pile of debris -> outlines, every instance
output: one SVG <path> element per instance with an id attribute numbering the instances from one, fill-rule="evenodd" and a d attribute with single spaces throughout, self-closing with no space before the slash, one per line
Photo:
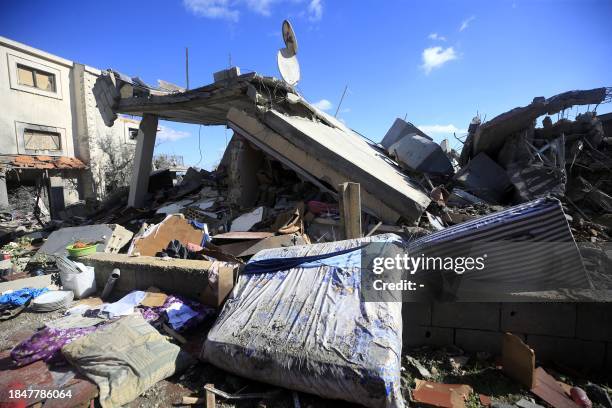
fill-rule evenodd
<path id="1" fill-rule="evenodd" d="M 61 221 L 42 223 L 41 231 L 20 230 L 20 240 L 3 247 L 3 271 L 0 287 L 3 326 L 33 318 L 36 325 L 20 335 L 4 329 L 0 396 L 32 384 L 74 394 L 73 405 L 98 397 L 102 407 L 122 406 L 144 395 L 164 379 L 177 377 L 199 359 L 219 368 L 206 379 L 234 374 L 293 391 L 292 400 L 299 407 L 299 392 L 371 406 L 400 407 L 408 400 L 442 407 L 487 406 L 495 403 L 486 395 L 475 395 L 473 386 L 427 382 L 429 370 L 414 359 L 402 358 L 401 303 L 362 302 L 361 250 L 371 243 L 400 243 L 412 249 L 439 248 L 488 240 L 531 244 L 552 241 L 570 244 L 559 256 L 562 267 L 556 273 L 567 287 L 612 290 L 611 252 L 604 244 L 612 234 L 612 135 L 593 109 L 572 119 L 544 117 L 541 127 L 535 127 L 538 117 L 564 112 L 574 105 L 595 105 L 610 101 L 610 88 L 568 92 L 546 99 L 537 97 L 528 107 L 516 108 L 484 123 L 474 118 L 460 154 L 449 147 L 448 140 L 440 144 L 411 124 L 398 118 L 378 145 L 311 105 L 285 82 L 232 68 L 215 74 L 215 83 L 191 91 L 155 89 L 111 70 L 100 77 L 94 90 L 103 119 L 110 125 L 118 113 L 143 115 L 138 144 L 157 131 L 157 118 L 209 125 L 225 124 L 235 131 L 221 162 L 214 172 L 189 168 L 179 182 L 170 171 L 140 172 L 131 188 L 116 191 L 91 213 L 72 214 Z M 182 402 L 214 405 L 215 397 L 231 400 L 280 398 L 277 390 L 250 384 L 256 393 L 233 387 L 223 391 L 208 383 L 203 389 L 183 389 L 180 394 L 205 393 Z M 563 390 L 546 372 L 532 369 L 531 392 L 556 408 L 574 407 L 583 394 Z M 22 396 L 28 406 L 39 402 L 53 407 L 63 396 Z M 406 384 L 405 365 L 417 366 L 420 378 Z M 464 360 L 455 354 L 451 368 L 459 373 Z M 509 377 L 522 381 L 512 374 L 513 359 L 502 364 Z M 540 268 L 534 253 L 521 254 Z M 545 387 L 553 387 L 556 400 L 551 400 Z M 57 361 L 72 368 L 59 372 Z M 519 272 L 528 281 L 530 269 Z M 587 243 L 577 248 L 576 239 Z"/>

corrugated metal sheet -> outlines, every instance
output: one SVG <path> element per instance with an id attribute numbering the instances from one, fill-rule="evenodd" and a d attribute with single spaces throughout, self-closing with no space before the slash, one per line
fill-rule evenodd
<path id="1" fill-rule="evenodd" d="M 552 198 L 544 198 L 526 203 L 436 232 L 409 243 L 409 251 L 412 255 L 424 253 L 430 256 L 459 257 L 468 254 L 476 256 L 486 254 L 485 268 L 480 271 L 471 271 L 459 276 L 453 273 L 450 277 L 457 300 L 472 301 L 503 299 L 495 297 L 510 293 L 553 290 L 591 288 L 590 282 L 584 268 L 582 260 L 559 201 Z M 491 294 L 491 299 L 487 299 L 487 294 Z"/>

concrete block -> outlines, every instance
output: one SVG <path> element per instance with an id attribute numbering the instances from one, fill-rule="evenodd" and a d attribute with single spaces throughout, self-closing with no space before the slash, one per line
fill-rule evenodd
<path id="1" fill-rule="evenodd" d="M 603 342 L 548 336 L 532 335 L 527 334 L 526 343 L 535 350 L 536 361 L 545 362 L 558 362 L 576 368 L 588 368 L 599 369 L 603 368 L 605 360 L 606 344 Z"/>
<path id="2" fill-rule="evenodd" d="M 404 326 L 413 325 L 429 326 L 432 324 L 431 319 L 431 303 L 419 303 L 407 302 L 402 304 L 402 312 L 403 324 Z"/>
<path id="3" fill-rule="evenodd" d="M 97 288 L 102 290 L 114 268 L 119 268 L 121 275 L 114 288 L 113 294 L 124 294 L 133 290 L 145 290 L 152 286 L 156 287 L 169 294 L 178 294 L 198 299 L 204 303 L 213 306 L 219 306 L 232 289 L 238 265 L 234 265 L 217 268 L 217 276 L 213 276 L 214 271 L 213 262 L 206 261 L 177 259 L 165 260 L 161 258 L 145 256 L 134 257 L 123 254 L 96 253 L 78 259 L 85 264 L 94 267 Z"/>
<path id="4" fill-rule="evenodd" d="M 424 345 L 443 346 L 448 345 L 452 345 L 454 340 L 454 330 L 450 328 L 441 328 L 429 326 L 405 325 L 403 328 L 403 346 L 408 348 L 421 346 Z"/>
<path id="5" fill-rule="evenodd" d="M 455 345 L 469 352 L 474 352 L 485 351 L 490 353 L 493 355 L 501 355 L 501 346 L 503 333 L 495 331 L 474 330 L 466 329 L 457 329 L 455 335 Z"/>
<path id="6" fill-rule="evenodd" d="M 43 275 L 41 276 L 31 277 L 4 282 L 0 282 L 0 293 L 10 290 L 16 290 L 28 287 L 40 289 L 40 288 L 53 287 L 51 280 L 51 275 Z"/>
<path id="7" fill-rule="evenodd" d="M 470 329 L 478 329 L 496 331 L 500 329 L 500 303 L 433 303 L 432 326 L 448 327 Z"/>
<path id="8" fill-rule="evenodd" d="M 503 303 L 501 317 L 501 330 L 505 331 L 529 334 L 548 335 L 564 337 L 574 337 L 575 332 L 576 312 L 576 305 L 568 303 Z"/>
<path id="9" fill-rule="evenodd" d="M 231 79 L 231 78 L 235 78 L 241 75 L 239 67 L 231 67 L 231 68 L 224 70 L 219 71 L 214 73 L 213 76 L 214 82 L 216 82 Z"/>
<path id="10" fill-rule="evenodd" d="M 612 303 L 583 303 L 577 305 L 576 332 L 576 337 L 581 339 L 592 340 L 612 341 Z"/>

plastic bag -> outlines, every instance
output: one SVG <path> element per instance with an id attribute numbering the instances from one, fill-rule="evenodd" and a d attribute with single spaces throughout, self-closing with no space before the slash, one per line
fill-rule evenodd
<path id="1" fill-rule="evenodd" d="M 76 298 L 83 298 L 88 296 L 96 291 L 96 285 L 94 267 L 87 266 L 79 262 L 75 262 L 63 257 L 59 257 L 55 260 L 60 271 L 60 277 L 62 285 L 65 290 L 71 290 L 74 294 Z"/>

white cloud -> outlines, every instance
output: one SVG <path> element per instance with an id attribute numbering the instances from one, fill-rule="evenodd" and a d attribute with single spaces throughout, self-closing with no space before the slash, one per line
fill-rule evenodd
<path id="1" fill-rule="evenodd" d="M 247 6 L 252 10 L 257 13 L 265 16 L 269 16 L 271 13 L 270 5 L 275 1 L 273 0 L 246 0 Z"/>
<path id="2" fill-rule="evenodd" d="M 459 29 L 460 32 L 463 31 L 468 28 L 470 24 L 476 17 L 474 16 L 470 16 L 470 17 L 462 21 L 461 25 Z"/>
<path id="3" fill-rule="evenodd" d="M 183 0 L 184 7 L 195 15 L 215 19 L 223 19 L 233 22 L 237 22 L 240 18 L 240 7 L 243 6 L 255 13 L 265 16 L 270 16 L 272 12 L 272 6 L 282 2 L 294 4 L 300 3 L 304 4 L 304 0 Z M 323 7 L 322 0 L 308 0 L 306 11 L 301 13 L 302 17 L 307 14 L 309 20 L 315 22 L 321 20 L 323 13 Z"/>
<path id="4" fill-rule="evenodd" d="M 416 126 L 423 132 L 430 136 L 446 136 L 454 134 L 452 133 L 459 134 L 467 133 L 467 129 L 460 129 L 456 127 L 456 126 L 452 124 L 444 125 L 434 124 L 436 125 L 424 125 Z"/>
<path id="5" fill-rule="evenodd" d="M 422 59 L 423 63 L 421 67 L 422 67 L 427 75 L 435 68 L 439 68 L 440 67 L 449 61 L 456 59 L 458 57 L 453 47 L 449 47 L 445 49 L 439 46 L 427 48 L 422 52 Z"/>
<path id="6" fill-rule="evenodd" d="M 322 99 L 317 102 L 313 103 L 312 105 L 321 110 L 325 111 L 330 110 L 333 106 L 331 102 L 329 100 L 325 99 Z"/>
<path id="7" fill-rule="evenodd" d="M 429 39 L 433 40 L 446 41 L 446 37 L 444 36 L 439 35 L 439 34 L 434 32 L 434 33 L 429 34 L 428 37 Z"/>
<path id="8" fill-rule="evenodd" d="M 235 22 L 239 21 L 239 11 L 234 8 L 229 0 L 184 0 L 183 3 L 186 9 L 199 16 L 216 19 L 223 19 Z"/>
<path id="9" fill-rule="evenodd" d="M 312 21 L 320 21 L 322 17 L 323 11 L 323 9 L 322 0 L 312 0 L 309 2 L 308 9 L 309 19 Z"/>
<path id="10" fill-rule="evenodd" d="M 185 138 L 190 137 L 192 133 L 185 131 L 181 131 L 165 126 L 159 126 L 157 134 L 157 140 L 161 142 L 169 141 L 172 142 Z"/>

